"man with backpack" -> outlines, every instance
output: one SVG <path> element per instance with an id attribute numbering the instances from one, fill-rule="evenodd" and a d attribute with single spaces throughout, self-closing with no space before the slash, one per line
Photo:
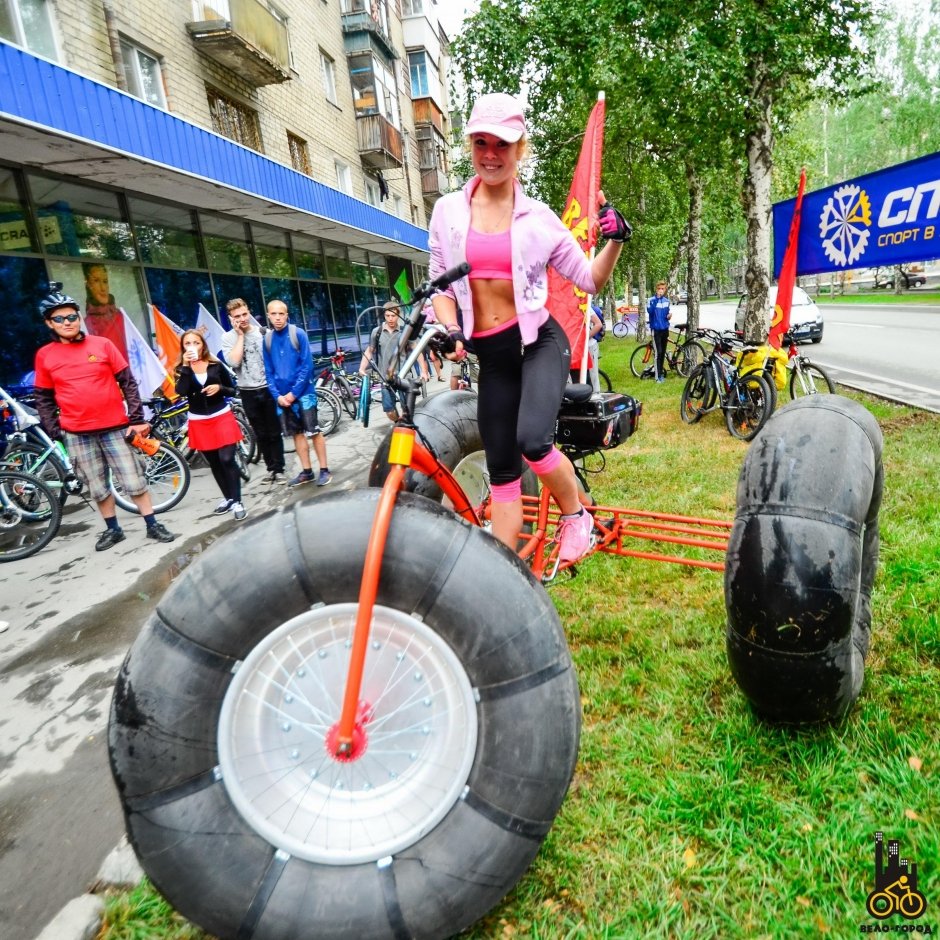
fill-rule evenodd
<path id="1" fill-rule="evenodd" d="M 401 332 L 398 303 L 390 301 L 383 305 L 384 323 L 378 326 L 372 331 L 369 344 L 363 355 L 359 368 L 359 375 L 367 377 L 369 362 L 374 362 L 382 376 L 386 376 L 389 368 L 397 365 L 397 355 Z M 383 410 L 390 421 L 394 423 L 399 417 L 395 393 L 383 386 L 382 392 Z"/>
<path id="2" fill-rule="evenodd" d="M 292 487 L 314 481 L 310 450 L 311 442 L 320 468 L 316 481 L 318 486 L 328 485 L 332 478 L 327 462 L 326 445 L 318 423 L 316 394 L 312 380 L 312 361 L 309 344 L 305 331 L 288 322 L 288 307 L 282 300 L 272 300 L 267 305 L 267 316 L 271 328 L 263 339 L 263 357 L 268 388 L 277 405 L 283 434 L 292 436 L 301 466 L 301 472 L 287 483 Z"/>

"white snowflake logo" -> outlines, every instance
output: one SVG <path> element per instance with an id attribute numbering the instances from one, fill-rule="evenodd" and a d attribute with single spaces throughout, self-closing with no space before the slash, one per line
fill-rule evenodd
<path id="1" fill-rule="evenodd" d="M 870 235 L 871 217 L 871 204 L 866 192 L 856 185 L 849 184 L 836 189 L 824 207 L 820 217 L 820 235 L 827 258 L 836 265 L 843 267 L 854 263 L 865 250 Z"/>

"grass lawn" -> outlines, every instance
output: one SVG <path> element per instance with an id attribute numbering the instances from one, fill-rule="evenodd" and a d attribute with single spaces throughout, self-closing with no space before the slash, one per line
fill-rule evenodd
<path id="1" fill-rule="evenodd" d="M 881 559 L 873 599 L 873 639 L 862 696 L 840 724 L 801 728 L 776 727 L 757 720 L 731 678 L 725 656 L 722 574 L 598 554 L 550 590 L 567 630 L 581 685 L 583 724 L 579 764 L 567 799 L 532 868 L 498 908 L 463 935 L 467 938 L 696 938 L 849 938 L 873 922 L 864 905 L 873 884 L 873 840 L 876 829 L 901 842 L 901 855 L 918 863 L 919 889 L 928 900 L 925 916 L 911 923 L 894 916 L 883 923 L 940 929 L 940 657 L 940 521 L 936 494 L 940 473 L 940 416 L 857 396 L 874 412 L 885 434 L 885 494 L 881 514 Z M 626 364 L 634 343 L 607 337 L 602 346 L 602 365 L 619 387 L 645 401 L 639 434 L 608 455 L 607 469 L 591 482 L 600 503 L 727 519 L 733 517 L 736 476 L 748 445 L 730 438 L 720 414 L 709 414 L 695 427 L 681 424 L 677 406 L 683 381 L 674 377 L 661 385 L 633 379 Z M 204 936 L 170 917 L 145 887 L 111 897 L 101 940 L 136 937 L 195 938 Z"/>
<path id="2" fill-rule="evenodd" d="M 872 304 L 905 305 L 940 305 L 940 291 L 933 289 L 915 289 L 896 296 L 892 291 L 881 291 L 844 295 L 837 295 L 831 296 L 825 291 L 811 297 L 819 304 Z"/>

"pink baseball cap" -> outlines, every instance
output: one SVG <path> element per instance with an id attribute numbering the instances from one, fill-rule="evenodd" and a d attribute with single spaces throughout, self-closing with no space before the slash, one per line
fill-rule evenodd
<path id="1" fill-rule="evenodd" d="M 513 96 L 503 93 L 495 93 L 481 96 L 475 103 L 465 129 L 466 134 L 489 133 L 511 144 L 519 140 L 526 134 L 526 124 L 521 106 Z"/>

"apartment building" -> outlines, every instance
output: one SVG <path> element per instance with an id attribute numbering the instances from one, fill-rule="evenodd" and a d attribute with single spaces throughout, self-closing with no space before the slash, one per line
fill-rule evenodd
<path id="1" fill-rule="evenodd" d="M 433 0 L 0 0 L 0 291 L 4 341 L 0 346 L 0 385 L 28 381 L 35 349 L 48 338 L 35 307 L 53 280 L 81 302 L 121 308 L 145 336 L 152 336 L 154 307 L 183 328 L 194 325 L 201 303 L 227 325 L 225 301 L 243 297 L 257 314 L 273 296 L 287 301 L 295 323 L 305 325 L 316 353 L 356 344 L 357 320 L 364 309 L 389 298 L 396 284 L 415 286 L 427 262 L 427 223 L 434 200 L 448 188 L 447 38 L 438 24 Z"/>

